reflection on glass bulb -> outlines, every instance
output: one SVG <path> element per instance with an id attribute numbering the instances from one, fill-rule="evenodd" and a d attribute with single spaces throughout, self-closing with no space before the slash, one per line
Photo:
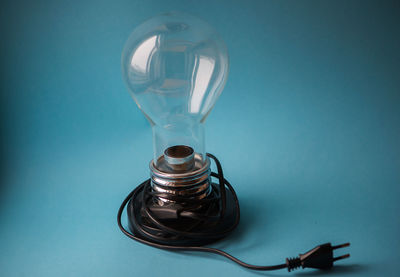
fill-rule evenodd
<path id="1" fill-rule="evenodd" d="M 204 121 L 213 107 L 225 84 L 228 72 L 228 57 L 225 44 L 214 29 L 202 20 L 186 14 L 178 13 L 166 13 L 153 18 L 138 26 L 131 34 L 125 46 L 122 56 L 122 67 L 124 79 L 135 101 L 152 125 L 154 148 L 154 162 L 156 166 L 163 157 L 166 150 L 170 147 L 179 145 L 191 147 L 200 161 L 205 161 L 204 134 Z"/>

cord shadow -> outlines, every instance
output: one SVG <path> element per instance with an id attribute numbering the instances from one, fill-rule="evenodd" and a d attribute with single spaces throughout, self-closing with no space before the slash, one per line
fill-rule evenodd
<path id="1" fill-rule="evenodd" d="M 257 226 L 257 222 L 260 222 L 260 213 L 253 212 L 261 209 L 260 205 L 258 205 L 259 201 L 254 201 L 254 198 L 250 197 L 246 198 L 239 198 L 240 206 L 240 212 L 241 216 L 239 225 L 232 233 L 222 240 L 210 246 L 213 247 L 224 248 L 233 245 L 238 245 L 236 243 L 244 238 L 248 238 L 249 230 L 260 227 L 261 226 Z M 255 239 L 247 245 L 241 248 L 235 248 L 234 251 L 237 252 L 253 249 L 260 245 L 258 238 L 251 236 Z M 265 221 L 265 214 L 261 215 L 263 216 Z M 265 210 L 265 206 L 263 203 L 263 207 Z"/>
<path id="2" fill-rule="evenodd" d="M 334 265 L 333 269 L 327 270 L 319 270 L 303 272 L 299 272 L 295 273 L 295 275 L 302 276 L 320 276 L 332 274 L 336 274 L 355 273 L 359 273 L 367 271 L 369 266 L 368 266 L 364 264 L 349 264 L 347 265 Z"/>
<path id="3" fill-rule="evenodd" d="M 199 258 L 199 257 L 211 260 L 217 260 L 223 262 L 224 262 L 229 266 L 233 266 L 237 267 L 237 268 L 249 273 L 256 274 L 264 276 L 276 277 L 277 276 L 282 276 L 282 274 L 276 274 L 277 272 L 281 272 L 287 269 L 283 269 L 278 271 L 257 271 L 245 268 L 241 266 L 236 264 L 225 257 L 218 255 L 214 255 L 209 253 L 203 252 L 178 251 L 176 252 L 170 251 L 170 253 L 178 255 L 189 256 Z"/>
<path id="4" fill-rule="evenodd" d="M 240 202 L 241 216 L 240 222 L 238 226 L 231 234 L 219 241 L 209 245 L 206 247 L 217 248 L 225 251 L 242 260 L 240 253 L 246 251 L 262 246 L 258 237 L 249 235 L 250 230 L 254 230 L 258 228 L 265 228 L 266 233 L 268 229 L 261 222 L 265 222 L 266 213 L 258 213 L 253 211 L 268 210 L 271 208 L 266 206 L 265 201 L 257 201 L 253 195 L 247 195 L 247 197 L 240 197 L 239 202 Z M 176 252 L 169 252 L 173 255 L 186 255 L 194 257 L 200 257 L 208 259 L 223 261 L 232 265 L 235 266 L 234 263 L 226 258 L 219 255 L 215 255 L 208 253 L 184 251 L 180 251 Z M 248 242 L 247 244 L 238 246 L 239 242 L 244 240 L 242 239 L 247 239 L 243 242 Z M 256 271 L 243 268 L 241 269 L 245 271 L 255 273 Z M 277 276 L 270 273 L 265 276 Z M 263 243 L 267 243 L 264 239 Z M 249 237 L 252 240 L 249 242 Z"/>

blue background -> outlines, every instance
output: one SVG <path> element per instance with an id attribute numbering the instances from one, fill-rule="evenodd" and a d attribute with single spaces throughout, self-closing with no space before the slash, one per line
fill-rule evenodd
<path id="1" fill-rule="evenodd" d="M 289 275 L 286 271 L 264 273 L 247 271 L 223 258 L 211 255 L 172 253 L 151 248 L 131 241 L 120 232 L 116 223 L 117 208 L 127 193 L 148 176 L 148 164 L 152 156 L 151 128 L 127 93 L 121 77 L 120 57 L 124 42 L 134 27 L 144 20 L 161 12 L 172 10 L 185 11 L 201 17 L 217 28 L 229 48 L 231 65 L 227 85 L 206 125 L 207 150 L 221 158 L 227 178 L 235 185 L 242 207 L 242 222 L 233 235 L 216 245 L 253 264 L 275 264 L 324 242 L 340 243 L 350 241 L 352 246 L 339 254 L 350 252 L 352 256 L 331 272 L 329 276 L 396 276 L 400 255 L 400 100 L 399 42 L 400 5 L 397 1 L 172 1 L 3 1 L 0 8 L 1 105 L 0 276 L 212 276 Z M 319 275 L 315 270 L 294 273 L 300 275 Z"/>

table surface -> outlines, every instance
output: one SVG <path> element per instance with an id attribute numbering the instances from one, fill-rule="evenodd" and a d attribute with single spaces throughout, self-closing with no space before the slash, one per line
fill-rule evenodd
<path id="1" fill-rule="evenodd" d="M 149 175 L 148 164 L 152 156 L 151 128 L 127 93 L 121 78 L 120 55 L 124 42 L 133 28 L 143 20 L 162 11 L 181 10 L 200 16 L 216 27 L 226 42 L 230 53 L 230 75 L 224 91 L 206 123 L 206 149 L 220 159 L 227 179 L 233 184 L 239 196 L 242 217 L 239 227 L 226 239 L 214 245 L 249 263 L 264 265 L 280 263 L 321 243 L 351 243 L 351 247 L 337 251 L 337 255 L 349 252 L 352 257 L 339 263 L 328 276 L 397 276 L 400 244 L 400 140 L 399 3 L 388 1 L 281 2 L 273 1 L 120 1 L 6 1 L 2 4 L 0 20 L 2 33 L 1 54 L 1 137 L 0 250 L 0 276 L 9 276 L 251 276 L 255 275 L 276 276 L 293 274 L 284 270 L 273 272 L 254 272 L 244 269 L 221 257 L 207 254 L 165 252 L 131 241 L 120 232 L 116 223 L 117 210 L 124 197 Z M 321 275 L 327 273 L 311 270 L 299 271 L 295 275 Z"/>

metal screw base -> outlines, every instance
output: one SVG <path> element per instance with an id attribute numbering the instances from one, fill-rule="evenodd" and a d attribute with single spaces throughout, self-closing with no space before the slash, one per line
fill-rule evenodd
<path id="1" fill-rule="evenodd" d="M 196 153 L 193 157 L 193 162 L 194 164 L 192 169 L 184 172 L 170 171 L 168 161 L 165 161 L 165 156 L 160 157 L 157 162 L 157 168 L 153 160 L 150 162 L 151 180 L 151 186 L 154 192 L 164 194 L 167 196 L 180 196 L 192 199 L 203 199 L 210 195 L 212 189 L 210 176 L 211 172 L 210 167 L 210 161 L 208 157 L 203 161 L 202 156 Z M 174 201 L 165 197 L 159 196 L 157 199 L 158 204 L 161 206 Z"/>

